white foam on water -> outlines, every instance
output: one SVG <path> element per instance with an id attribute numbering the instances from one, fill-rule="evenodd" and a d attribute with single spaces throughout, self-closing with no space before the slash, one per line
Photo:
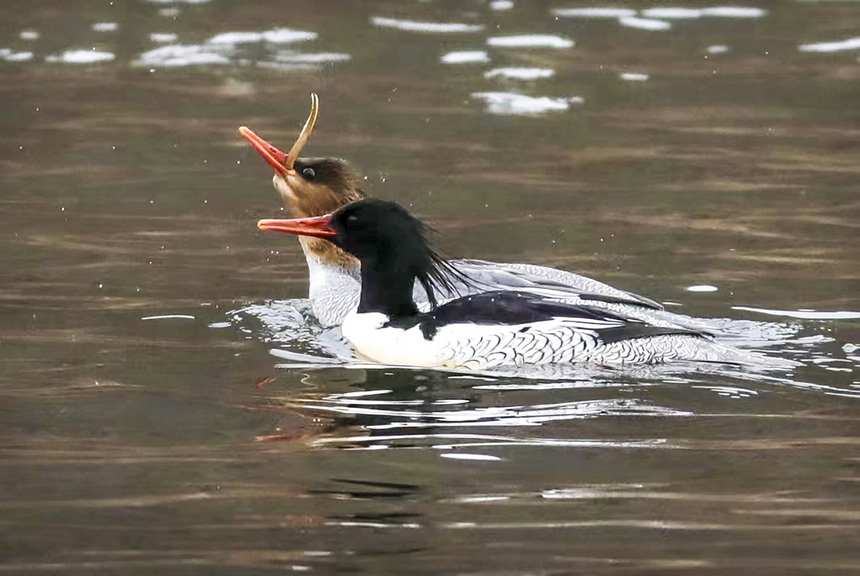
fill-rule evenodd
<path id="1" fill-rule="evenodd" d="M 263 41 L 263 35 L 259 32 L 227 32 L 216 35 L 208 40 L 208 44 L 226 44 L 230 45 L 244 43 L 251 43 Z"/>
<path id="2" fill-rule="evenodd" d="M 622 73 L 618 76 L 623 80 L 635 82 L 642 82 L 646 81 L 651 77 L 647 74 L 641 73 Z"/>
<path id="3" fill-rule="evenodd" d="M 767 309 L 753 307 L 737 306 L 733 306 L 732 310 L 739 310 L 755 312 L 775 316 L 782 316 L 800 319 L 827 320 L 860 319 L 860 311 L 827 311 L 805 310 L 789 310 Z"/>
<path id="4" fill-rule="evenodd" d="M 47 56 L 46 61 L 50 62 L 80 64 L 85 64 L 106 62 L 115 60 L 115 55 L 111 52 L 92 50 L 68 50 L 59 55 Z"/>
<path id="5" fill-rule="evenodd" d="M 633 28 L 652 31 L 659 31 L 668 30 L 672 27 L 670 23 L 660 20 L 651 19 L 636 17 L 625 17 L 619 19 L 619 23 L 623 26 Z"/>
<path id="6" fill-rule="evenodd" d="M 490 2 L 490 9 L 496 11 L 504 11 L 511 10 L 514 6 L 514 2 L 510 0 L 494 0 Z"/>
<path id="7" fill-rule="evenodd" d="M 470 453 L 441 453 L 440 457 L 449 459 L 475 461 L 500 461 L 503 459 L 497 456 L 484 454 Z"/>
<path id="8" fill-rule="evenodd" d="M 569 39 L 554 35 L 535 34 L 531 35 L 520 35 L 496 37 L 487 38 L 487 44 L 494 47 L 527 48 L 547 48 L 562 49 L 574 46 L 574 42 Z"/>
<path id="9" fill-rule="evenodd" d="M 689 286 L 685 289 L 690 292 L 697 292 L 701 293 L 710 292 L 718 292 L 718 287 L 710 285 L 692 285 L 694 286 Z"/>
<path id="10" fill-rule="evenodd" d="M 592 7 L 590 8 L 560 8 L 552 10 L 553 14 L 558 17 L 608 19 L 615 19 L 635 16 L 638 12 L 633 9 L 606 7 Z"/>
<path id="11" fill-rule="evenodd" d="M 230 59 L 201 45 L 180 45 L 176 44 L 160 47 L 141 54 L 137 63 L 145 66 L 178 67 L 197 65 L 228 64 Z"/>
<path id="12" fill-rule="evenodd" d="M 0 49 L 0 60 L 4 60 L 8 62 L 22 62 L 27 61 L 32 59 L 34 55 L 33 52 L 25 51 L 19 52 L 15 52 L 8 48 Z"/>
<path id="13" fill-rule="evenodd" d="M 759 8 L 751 7 L 723 6 L 719 6 L 700 9 L 703 16 L 717 17 L 736 18 L 746 19 L 747 18 L 759 18 L 766 15 L 767 11 Z"/>
<path id="14" fill-rule="evenodd" d="M 350 61 L 351 57 L 349 54 L 339 53 L 294 53 L 290 54 L 280 54 L 276 56 L 276 61 L 280 62 L 284 62 L 308 64 L 319 64 Z"/>
<path id="15" fill-rule="evenodd" d="M 641 15 L 646 18 L 671 19 L 694 19 L 699 18 L 703 15 L 702 10 L 697 9 L 674 7 L 668 7 L 664 8 L 654 8 L 642 10 Z"/>
<path id="16" fill-rule="evenodd" d="M 489 71 L 484 74 L 484 78 L 495 78 L 499 77 L 508 79 L 525 80 L 533 80 L 552 77 L 555 73 L 553 69 L 541 68 L 515 67 L 506 67 L 504 68 L 497 68 Z"/>
<path id="17" fill-rule="evenodd" d="M 119 26 L 117 22 L 99 22 L 92 25 L 92 29 L 97 32 L 112 32 L 118 30 Z"/>
<path id="18" fill-rule="evenodd" d="M 840 41 L 816 43 L 800 45 L 797 49 L 802 52 L 815 52 L 828 53 L 844 51 L 860 50 L 860 37 L 856 37 Z"/>
<path id="19" fill-rule="evenodd" d="M 263 41 L 275 44 L 283 44 L 308 41 L 316 39 L 319 34 L 309 31 L 303 31 L 283 28 L 260 32 L 237 31 L 218 34 L 208 40 L 208 44 L 223 45 L 231 45 L 263 42 Z"/>
<path id="20" fill-rule="evenodd" d="M 115 32 L 119 29 L 119 25 L 115 22 L 96 22 L 93 26 L 93 30 L 96 32 Z"/>
<path id="21" fill-rule="evenodd" d="M 151 33 L 149 37 L 151 41 L 158 43 L 162 43 L 173 42 L 178 39 L 178 35 L 173 33 Z"/>
<path id="22" fill-rule="evenodd" d="M 491 62 L 489 56 L 486 51 L 453 51 L 442 56 L 441 61 L 447 64 L 487 63 Z"/>
<path id="23" fill-rule="evenodd" d="M 555 97 L 532 97 L 514 93 L 502 92 L 479 92 L 470 95 L 474 98 L 482 100 L 486 103 L 486 111 L 491 114 L 502 115 L 539 115 L 550 112 L 566 111 L 574 104 L 581 104 L 585 101 L 580 97 L 559 98 Z"/>
<path id="24" fill-rule="evenodd" d="M 303 31 L 286 28 L 285 27 L 262 32 L 263 39 L 267 42 L 275 44 L 281 44 L 307 41 L 316 39 L 319 35 L 315 32 L 309 31 Z"/>
<path id="25" fill-rule="evenodd" d="M 440 22 L 418 21 L 404 20 L 385 17 L 371 17 L 371 23 L 377 27 L 392 28 L 404 31 L 420 32 L 425 33 L 470 33 L 480 31 L 484 29 L 484 25 L 453 22 Z"/>

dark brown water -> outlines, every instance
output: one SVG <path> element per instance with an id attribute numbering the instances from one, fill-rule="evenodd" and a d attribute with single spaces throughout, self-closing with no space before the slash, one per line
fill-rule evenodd
<path id="1" fill-rule="evenodd" d="M 639 13 L 631 19 L 555 16 L 554 9 L 596 6 L 586 2 L 427 2 L 116 2 L 3 2 L 0 8 L 0 455 L 0 571 L 17 573 L 244 574 L 291 571 L 379 574 L 844 574 L 860 572 L 860 301 L 860 62 L 860 4 L 853 2 L 765 2 L 733 11 Z M 269 169 L 235 131 L 243 123 L 287 149 L 305 118 L 311 90 L 321 96 L 321 117 L 307 153 L 349 158 L 366 173 L 370 193 L 409 205 L 442 232 L 447 250 L 455 255 L 560 266 L 657 299 L 689 315 L 730 318 L 773 355 L 800 360 L 804 366 L 785 374 L 706 373 L 688 368 L 619 371 L 586 370 L 565 379 L 469 378 L 434 372 L 333 365 L 307 318 L 305 264 L 295 241 L 256 232 L 255 219 L 279 214 Z M 505 47 L 487 39 L 521 34 L 550 34 L 540 47 Z M 442 57 L 472 50 L 473 63 L 445 63 Z M 427 31 L 409 21 L 460 24 Z M 512 66 L 540 78 L 510 79 Z"/>

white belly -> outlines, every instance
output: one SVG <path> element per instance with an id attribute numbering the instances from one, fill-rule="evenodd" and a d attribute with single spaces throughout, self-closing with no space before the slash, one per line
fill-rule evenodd
<path id="1" fill-rule="evenodd" d="M 361 355 L 376 362 L 393 365 L 458 368 L 481 370 L 506 365 L 541 364 L 584 360 L 589 353 L 601 345 L 595 333 L 580 329 L 575 330 L 561 322 L 553 320 L 522 325 L 501 325 L 454 324 L 443 326 L 429 341 L 418 326 L 406 329 L 382 326 L 389 320 L 386 315 L 379 313 L 350 313 L 344 321 L 342 328 L 343 335 Z M 519 330 L 528 325 L 527 333 Z"/>
<path id="2" fill-rule="evenodd" d="M 455 368 L 485 370 L 505 366 L 541 365 L 580 362 L 593 362 L 604 365 L 651 364 L 675 360 L 695 360 L 711 362 L 727 362 L 744 365 L 756 365 L 772 360 L 726 346 L 708 338 L 679 334 L 672 334 L 616 341 L 605 345 L 596 332 L 612 321 L 581 319 L 557 319 L 518 325 L 496 325 L 452 324 L 441 327 L 431 340 L 426 339 L 418 326 L 406 329 L 382 326 L 389 320 L 385 314 L 352 312 L 343 320 L 342 333 L 358 353 L 370 360 L 389 365 Z"/>
<path id="3" fill-rule="evenodd" d="M 387 315 L 379 313 L 358 313 L 352 312 L 346 316 L 342 325 L 342 332 L 344 336 L 362 356 L 379 363 L 395 365 L 437 367 L 445 365 L 440 354 L 441 344 L 435 339 L 427 341 L 418 326 L 406 330 L 383 326 L 389 319 Z"/>

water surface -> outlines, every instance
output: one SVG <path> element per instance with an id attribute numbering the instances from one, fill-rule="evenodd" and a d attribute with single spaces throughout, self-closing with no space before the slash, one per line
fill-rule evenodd
<path id="1" fill-rule="evenodd" d="M 381 574 L 661 574 L 667 573 L 846 574 L 858 571 L 860 387 L 858 142 L 860 138 L 857 2 L 771 2 L 735 5 L 556 2 L 261 2 L 121 2 L 4 2 L 0 8 L 0 231 L 0 447 L 0 569 L 11 573 L 232 574 L 296 571 Z M 571 270 L 653 298 L 684 314 L 724 319 L 754 348 L 803 363 L 798 369 L 764 374 L 683 366 L 618 371 L 583 367 L 559 377 L 524 378 L 383 368 L 342 361 L 348 351 L 308 316 L 305 265 L 296 241 L 255 231 L 255 220 L 280 214 L 267 166 L 235 131 L 244 124 L 287 149 L 305 119 L 310 91 L 321 94 L 321 116 L 307 154 L 347 157 L 366 175 L 369 194 L 399 201 L 433 223 L 450 255 L 544 264 Z"/>

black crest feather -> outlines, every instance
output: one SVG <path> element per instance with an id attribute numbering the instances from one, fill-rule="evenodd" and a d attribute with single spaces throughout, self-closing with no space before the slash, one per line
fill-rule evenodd
<path id="1" fill-rule="evenodd" d="M 460 295 L 463 285 L 471 285 L 471 280 L 443 258 L 431 241 L 431 230 L 397 203 L 373 199 L 363 199 L 348 205 L 333 214 L 331 224 L 338 234 L 333 240 L 338 246 L 357 257 L 362 262 L 362 298 L 367 308 L 390 307 L 389 313 L 402 313 L 408 308 L 415 309 L 412 293 L 412 286 L 416 280 L 423 288 L 431 305 L 435 308 L 443 294 L 446 299 Z M 365 280 L 372 281 L 374 285 L 365 285 Z M 404 301 L 408 295 L 409 307 Z"/>
<path id="2" fill-rule="evenodd" d="M 428 266 L 417 275 L 417 279 L 424 289 L 433 308 L 438 307 L 437 291 L 445 291 L 449 297 L 462 295 L 461 290 L 457 285 L 458 282 L 467 286 L 473 286 L 472 280 L 442 256 L 434 244 L 431 237 L 436 232 L 419 221 L 423 241 L 426 251 Z"/>

